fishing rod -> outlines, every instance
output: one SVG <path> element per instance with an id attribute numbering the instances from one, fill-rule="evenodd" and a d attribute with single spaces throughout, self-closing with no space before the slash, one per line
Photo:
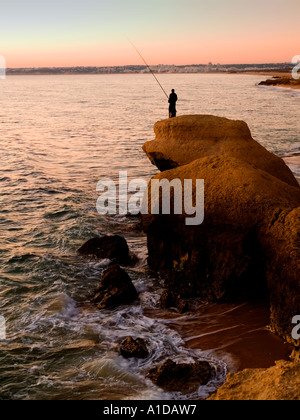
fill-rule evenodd
<path id="1" fill-rule="evenodd" d="M 148 68 L 150 72 L 153 76 L 163 92 L 165 92 L 164 93 L 168 100 L 169 98 L 166 92 L 152 70 L 143 57 L 135 45 L 127 38 L 127 39 L 129 42 L 133 47 L 136 51 L 147 67 Z"/>

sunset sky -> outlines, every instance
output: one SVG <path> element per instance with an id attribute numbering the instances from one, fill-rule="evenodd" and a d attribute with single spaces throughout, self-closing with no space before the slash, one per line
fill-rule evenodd
<path id="1" fill-rule="evenodd" d="M 0 54 L 6 58 L 8 67 L 73 66 L 108 66 L 134 64 L 143 64 L 127 40 L 126 35 L 132 40 L 151 64 L 199 64 L 211 62 L 223 64 L 285 62 L 291 61 L 292 57 L 300 54 L 299 33 L 300 0 L 146 0 L 10 0 L 1 4 L 0 19 Z"/>

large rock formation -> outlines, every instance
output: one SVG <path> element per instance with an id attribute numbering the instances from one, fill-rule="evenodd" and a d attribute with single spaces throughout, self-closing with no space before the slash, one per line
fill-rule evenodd
<path id="1" fill-rule="evenodd" d="M 266 401 L 283 400 L 289 401 L 294 400 L 300 400 L 300 364 L 281 361 L 274 366 L 268 369 L 249 369 L 233 374 L 229 374 L 226 383 L 209 400 L 262 400 Z"/>
<path id="2" fill-rule="evenodd" d="M 185 221 L 187 215 L 143 215 L 144 228 L 148 236 L 149 262 L 150 267 L 164 275 L 169 294 L 174 296 L 175 304 L 179 299 L 198 296 L 208 300 L 219 301 L 247 300 L 261 298 L 271 300 L 271 328 L 288 341 L 293 342 L 291 335 L 292 328 L 291 321 L 296 314 L 300 314 L 299 283 L 300 254 L 299 250 L 300 214 L 300 189 L 298 184 L 282 161 L 263 149 L 262 153 L 265 157 L 265 168 L 261 169 L 251 161 L 250 148 L 244 148 L 244 156 L 240 148 L 232 148 L 232 157 L 227 146 L 229 141 L 226 133 L 219 133 L 213 128 L 213 135 L 209 136 L 207 127 L 205 136 L 200 135 L 199 143 L 203 143 L 205 137 L 213 138 L 218 135 L 214 148 L 211 143 L 209 156 L 194 160 L 188 164 L 159 174 L 154 178 L 160 180 L 193 179 L 193 201 L 195 206 L 196 196 L 195 180 L 205 179 L 205 215 L 204 224 L 197 226 L 186 226 Z M 195 149 L 194 155 L 197 156 L 197 141 L 191 126 L 191 121 L 195 120 L 196 126 L 199 117 L 187 117 L 187 131 L 183 137 L 183 118 L 179 122 L 178 140 L 174 140 L 176 136 L 176 120 L 172 132 L 172 138 L 170 142 L 174 144 L 181 139 L 181 149 L 186 156 L 185 140 L 189 143 L 188 137 L 191 131 Z M 245 133 L 247 125 L 242 123 L 228 122 L 230 133 Z M 170 121 L 158 123 L 162 133 L 164 125 L 169 128 Z M 214 128 L 214 117 L 208 117 L 208 121 Z M 249 143 L 257 147 L 255 142 L 248 139 Z M 204 117 L 200 117 L 200 125 L 203 125 Z M 236 137 L 237 145 L 243 141 Z M 149 200 L 151 197 L 151 188 L 149 184 Z M 259 167 L 264 167 L 262 158 Z M 188 152 L 192 160 L 192 149 Z M 239 149 L 239 158 L 235 155 Z"/>
<path id="3" fill-rule="evenodd" d="M 143 149 L 153 164 L 163 171 L 185 165 L 200 158 L 218 155 L 233 157 L 245 161 L 293 186 L 298 186 L 297 182 L 289 168 L 285 164 L 283 160 L 269 152 L 262 146 L 252 138 L 251 133 L 246 123 L 242 121 L 235 121 L 224 118 L 207 115 L 196 115 L 194 116 L 184 116 L 157 122 L 154 127 L 156 139 L 145 144 Z"/>

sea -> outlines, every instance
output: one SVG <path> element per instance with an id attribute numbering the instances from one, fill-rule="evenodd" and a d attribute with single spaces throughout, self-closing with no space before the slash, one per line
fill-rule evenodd
<path id="1" fill-rule="evenodd" d="M 12 76 L 0 81 L 0 140 L 1 156 L 0 179 L 0 315 L 6 327 L 0 338 L 0 399 L 25 400 L 31 399 L 62 400 L 185 400 L 206 398 L 224 382 L 227 371 L 226 363 L 199 349 L 188 348 L 180 335 L 164 317 L 153 317 L 148 314 L 156 308 L 163 286 L 160 279 L 148 270 L 146 238 L 134 217 L 99 215 L 96 209 L 98 181 L 107 178 L 117 181 L 120 171 L 127 171 L 129 180 L 139 178 L 147 181 L 158 172 L 141 149 L 145 142 L 154 139 L 153 124 L 168 117 L 168 102 L 151 74 L 131 75 L 110 75 Z M 209 114 L 247 121 L 254 138 L 270 151 L 282 157 L 296 157 L 300 155 L 300 91 L 273 87 L 259 87 L 258 83 L 265 77 L 256 75 L 160 74 L 159 79 L 167 93 L 174 88 L 178 96 L 178 115 L 193 114 Z M 119 234 L 127 239 L 131 251 L 137 258 L 137 264 L 127 270 L 139 293 L 139 300 L 132 305 L 100 311 L 89 301 L 110 261 L 79 257 L 76 250 L 89 238 L 108 234 Z M 147 379 L 148 370 L 169 358 L 178 362 L 192 362 L 196 359 L 208 360 L 214 368 L 213 380 L 190 395 L 164 392 Z M 144 338 L 151 352 L 146 360 L 125 360 L 118 354 L 119 343 L 128 336 Z M 292 168 L 296 176 L 300 176 L 300 166 L 293 162 Z"/>

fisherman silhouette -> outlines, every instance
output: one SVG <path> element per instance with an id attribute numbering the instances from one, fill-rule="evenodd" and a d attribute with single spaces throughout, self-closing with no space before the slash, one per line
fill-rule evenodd
<path id="1" fill-rule="evenodd" d="M 177 94 L 176 94 L 174 89 L 172 89 L 172 92 L 169 97 L 169 118 L 173 118 L 176 117 L 176 112 L 177 114 L 176 107 L 176 103 L 178 99 Z"/>

